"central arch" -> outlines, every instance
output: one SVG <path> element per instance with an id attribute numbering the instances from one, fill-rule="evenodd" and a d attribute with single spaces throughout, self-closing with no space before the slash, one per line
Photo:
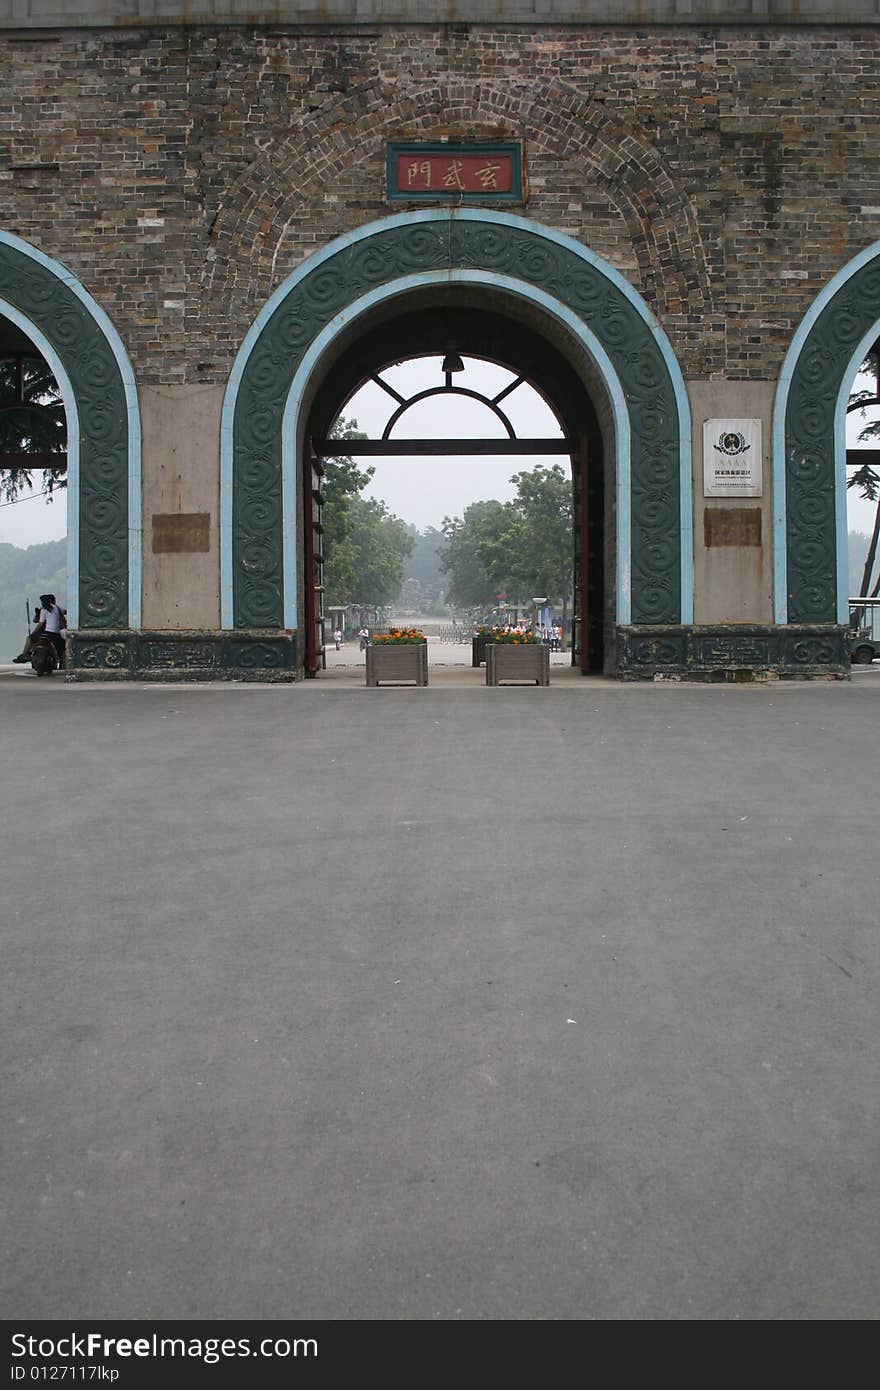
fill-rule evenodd
<path id="1" fill-rule="evenodd" d="M 485 210 L 443 208 L 393 216 L 338 239 L 303 263 L 273 295 L 246 336 L 231 373 L 224 403 L 221 445 L 221 619 L 225 629 L 297 627 L 297 449 L 314 384 L 336 343 L 383 303 L 437 286 L 490 290 L 529 306 L 553 322 L 600 379 L 613 415 L 616 483 L 617 624 L 678 625 L 693 622 L 690 424 L 684 382 L 667 338 L 642 299 L 618 272 L 572 239 L 520 217 Z"/>
<path id="2" fill-rule="evenodd" d="M 573 566 L 570 613 L 566 595 L 562 610 L 572 621 L 571 663 L 585 673 L 603 671 L 614 644 L 613 619 L 604 595 L 616 579 L 615 548 L 605 543 L 614 518 L 605 497 L 614 475 L 606 466 L 606 434 L 589 390 L 554 341 L 552 322 L 538 319 L 534 305 L 485 286 L 453 281 L 391 296 L 370 315 L 354 320 L 350 345 L 336 338 L 315 372 L 319 385 L 307 415 L 297 400 L 294 413 L 307 420 L 303 453 L 304 627 L 303 664 L 306 674 L 317 674 L 324 638 L 315 581 L 323 585 L 324 575 L 311 469 L 338 455 L 355 451 L 355 457 L 409 456 L 408 469 L 422 471 L 407 442 L 406 414 L 431 398 L 443 400 L 445 419 L 458 437 L 463 434 L 453 409 L 457 398 L 480 403 L 481 410 L 469 416 L 472 427 L 450 445 L 449 431 L 420 438 L 416 458 L 467 460 L 477 476 L 486 455 L 506 454 L 507 476 L 538 461 L 567 471 L 572 488 L 568 559 Z M 334 425 L 340 417 L 359 416 L 358 395 L 367 384 L 383 388 L 387 418 L 379 439 L 375 426 L 368 444 L 334 439 Z M 402 363 L 419 363 L 417 384 L 392 383 L 389 373 Z M 545 405 L 540 424 L 520 410 L 530 396 Z M 493 385 L 470 376 L 477 363 L 497 369 Z M 492 443 L 486 432 L 486 415 L 505 435 Z M 600 382 L 593 382 L 604 415 L 609 407 Z M 293 441 L 285 431 L 285 454 Z"/>

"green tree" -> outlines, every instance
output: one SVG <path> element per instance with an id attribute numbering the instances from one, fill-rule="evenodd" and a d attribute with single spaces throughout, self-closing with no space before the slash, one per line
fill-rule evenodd
<path id="1" fill-rule="evenodd" d="M 489 576 L 497 585 L 512 589 L 521 599 L 541 594 L 561 603 L 564 624 L 572 591 L 573 576 L 572 519 L 572 482 L 559 464 L 518 473 L 511 480 L 517 488 L 517 496 L 505 506 L 506 525 L 497 535 L 486 538 L 478 547 L 478 554 Z"/>
<path id="2" fill-rule="evenodd" d="M 455 607 L 484 609 L 492 605 L 498 585 L 488 573 L 480 550 L 501 532 L 505 523 L 505 506 L 497 499 L 472 503 L 459 518 L 444 517 L 442 531 L 445 543 L 440 560 L 441 569 L 447 578 L 446 601 Z"/>
<path id="3" fill-rule="evenodd" d="M 324 583 L 329 605 L 344 605 L 350 603 L 357 581 L 358 554 L 353 539 L 356 517 L 356 504 L 363 489 L 371 481 L 375 470 L 371 467 L 360 470 L 349 456 L 325 460 L 323 486 L 325 501 L 322 520 L 323 527 Z M 342 440 L 367 438 L 357 427 L 357 422 L 340 419 L 333 426 L 330 437 Z"/>
<path id="4" fill-rule="evenodd" d="M 352 528 L 350 535 L 354 580 L 348 601 L 363 606 L 386 607 L 398 597 L 403 583 L 405 558 L 412 552 L 414 541 L 405 522 L 392 514 L 380 499 L 351 498 Z"/>
<path id="5" fill-rule="evenodd" d="M 60 455 L 58 465 L 42 471 L 43 486 L 50 497 L 55 490 L 67 486 L 66 467 L 67 427 L 60 390 L 48 365 L 42 357 L 0 357 L 0 453 L 22 455 L 21 465 L 14 468 L 0 468 L 0 497 L 11 502 L 33 485 L 33 470 L 26 466 L 28 454 Z"/>
<path id="6" fill-rule="evenodd" d="M 406 524 L 390 513 L 383 502 L 360 495 L 374 475 L 374 467 L 359 469 L 351 457 L 341 456 L 324 462 L 323 490 L 325 499 L 322 522 L 323 526 L 324 582 L 328 605 L 386 606 L 397 597 L 403 582 L 403 562 L 413 549 L 414 541 Z M 367 435 L 358 429 L 357 420 L 338 419 L 331 431 L 331 438 L 342 440 L 366 439 Z"/>

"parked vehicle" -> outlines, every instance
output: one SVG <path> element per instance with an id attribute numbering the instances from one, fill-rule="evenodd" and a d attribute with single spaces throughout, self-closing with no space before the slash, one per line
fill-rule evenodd
<path id="1" fill-rule="evenodd" d="M 862 598 L 849 598 L 850 627 L 847 637 L 847 642 L 851 663 L 856 664 L 871 664 L 875 658 L 880 658 L 880 599 Z"/>

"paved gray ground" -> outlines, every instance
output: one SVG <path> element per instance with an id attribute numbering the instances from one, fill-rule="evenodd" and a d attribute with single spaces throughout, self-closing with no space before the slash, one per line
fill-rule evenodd
<path id="1" fill-rule="evenodd" d="M 0 1303 L 7 1317 L 666 1318 L 876 1318 L 880 1262 L 877 1096 L 877 751 L 880 675 L 867 671 L 845 686 L 631 688 L 588 683 L 539 689 L 346 690 L 319 681 L 296 689 L 69 688 L 20 676 L 0 681 L 4 773 L 3 1258 Z M 59 888 L 33 881 L 39 833 Z M 57 773 L 39 744 L 64 747 Z"/>

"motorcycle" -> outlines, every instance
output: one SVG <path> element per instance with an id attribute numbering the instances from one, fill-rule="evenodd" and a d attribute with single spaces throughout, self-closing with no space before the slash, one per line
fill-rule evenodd
<path id="1" fill-rule="evenodd" d="M 33 670 L 38 677 L 50 676 L 58 667 L 58 654 L 54 643 L 48 634 L 40 632 L 32 640 L 32 645 L 30 655 L 30 663 Z"/>

